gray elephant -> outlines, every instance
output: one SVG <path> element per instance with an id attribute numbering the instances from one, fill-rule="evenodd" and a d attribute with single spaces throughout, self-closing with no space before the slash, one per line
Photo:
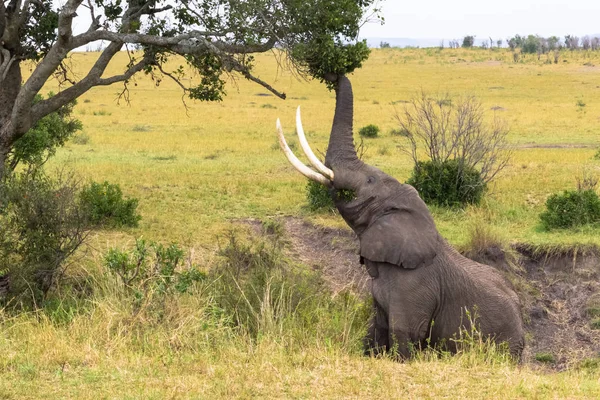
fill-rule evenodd
<path id="1" fill-rule="evenodd" d="M 367 353 L 376 353 L 396 345 L 400 356 L 409 357 L 411 346 L 442 345 L 452 352 L 456 350 L 456 340 L 462 328 L 470 332 L 475 313 L 477 328 L 483 335 L 499 342 L 507 342 L 512 355 L 519 358 L 524 345 L 524 332 L 518 297 L 504 277 L 495 269 L 466 258 L 452 248 L 439 234 L 427 207 L 413 187 L 400 182 L 376 168 L 365 164 L 357 156 L 353 140 L 353 96 L 350 81 L 344 75 L 330 79 L 336 83 L 336 110 L 324 165 L 312 152 L 305 138 L 298 108 L 296 125 L 300 143 L 315 171 L 298 160 L 287 146 L 279 120 L 277 126 L 281 147 L 292 164 L 307 177 L 330 187 L 337 208 L 344 219 L 360 239 L 360 258 L 372 279 L 372 289 L 375 311 L 365 343 Z M 342 190 L 354 192 L 352 197 L 337 195 Z"/>

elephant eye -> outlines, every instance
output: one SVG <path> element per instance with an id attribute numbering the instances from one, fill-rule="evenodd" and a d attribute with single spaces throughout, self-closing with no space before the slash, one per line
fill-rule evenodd
<path id="1" fill-rule="evenodd" d="M 371 184 L 375 182 L 376 180 L 377 179 L 373 176 L 369 176 L 367 179 L 367 183 Z"/>

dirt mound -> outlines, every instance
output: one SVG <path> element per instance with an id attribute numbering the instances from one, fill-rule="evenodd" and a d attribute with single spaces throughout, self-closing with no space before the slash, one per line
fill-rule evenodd
<path id="1" fill-rule="evenodd" d="M 291 241 L 292 253 L 298 256 L 303 263 L 315 269 L 320 269 L 332 289 L 336 293 L 347 288 L 352 288 L 361 293 L 370 294 L 370 289 L 368 285 L 370 279 L 366 271 L 359 262 L 359 250 L 358 237 L 350 230 L 346 230 L 318 227 L 308 222 L 294 218 L 286 218 L 284 224 L 285 230 Z"/>
<path id="2" fill-rule="evenodd" d="M 576 365 L 586 359 L 600 357 L 600 330 L 595 321 L 600 315 L 600 256 L 595 250 L 579 255 L 575 252 L 568 252 L 561 254 L 534 254 L 525 248 L 516 246 L 521 255 L 520 261 L 525 270 L 525 276 L 533 291 L 532 301 L 527 304 L 526 320 L 531 336 L 527 343 L 526 357 L 529 361 L 546 360 L 553 368 L 562 369 Z M 519 293 L 523 298 L 527 294 Z"/>
<path id="3" fill-rule="evenodd" d="M 279 221 L 284 229 L 283 235 L 289 242 L 288 250 L 289 255 L 309 267 L 320 271 L 334 294 L 348 288 L 361 294 L 370 295 L 369 283 L 370 279 L 366 271 L 359 263 L 359 252 L 358 237 L 349 229 L 345 230 L 317 226 L 299 218 L 287 217 Z M 257 234 L 262 233 L 263 229 L 261 221 L 252 219 L 246 219 L 240 221 L 251 226 Z"/>
<path id="4" fill-rule="evenodd" d="M 501 248 L 493 248 L 480 254 L 483 259 L 476 259 L 502 271 L 513 283 L 521 299 L 527 334 L 524 362 L 545 365 L 555 369 L 562 369 L 579 364 L 582 360 L 600 357 L 600 253 L 592 250 L 583 253 L 569 252 L 554 254 L 536 253 L 526 246 L 514 246 L 517 257 L 507 257 Z M 288 252 L 314 270 L 320 270 L 334 293 L 348 288 L 369 296 L 369 276 L 359 262 L 357 237 L 351 230 L 336 229 L 317 226 L 298 218 L 289 217 L 280 221 L 285 231 L 283 235 L 289 240 Z M 254 220 L 243 220 L 257 230 L 261 231 L 261 222 Z"/>

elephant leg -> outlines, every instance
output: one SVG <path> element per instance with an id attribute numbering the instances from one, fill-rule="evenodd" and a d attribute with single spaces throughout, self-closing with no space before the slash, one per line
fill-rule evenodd
<path id="1" fill-rule="evenodd" d="M 405 331 L 394 329 L 390 330 L 389 337 L 389 342 L 392 348 L 397 352 L 398 356 L 402 359 L 408 359 L 415 350 L 415 345 L 420 346 L 414 342 L 416 341 L 411 340 L 409 335 Z"/>
<path id="2" fill-rule="evenodd" d="M 389 332 L 387 316 L 384 310 L 374 300 L 374 314 L 371 319 L 366 337 L 364 339 L 364 349 L 365 355 L 377 355 L 388 350 L 389 348 Z"/>
<path id="3" fill-rule="evenodd" d="M 389 344 L 397 353 L 400 358 L 407 359 L 412 356 L 415 352 L 420 350 L 426 346 L 427 339 L 429 336 L 429 328 L 430 324 L 427 318 L 418 314 L 414 315 L 404 315 L 399 319 L 400 314 L 396 312 L 396 320 L 390 317 L 389 321 Z"/>

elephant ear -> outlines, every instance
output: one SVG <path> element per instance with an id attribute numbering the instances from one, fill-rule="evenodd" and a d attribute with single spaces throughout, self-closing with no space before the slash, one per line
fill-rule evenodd
<path id="1" fill-rule="evenodd" d="M 360 235 L 360 255 L 368 260 L 393 264 L 408 269 L 413 269 L 431 264 L 438 253 L 441 249 L 442 243 L 432 218 L 424 205 L 425 210 L 400 209 L 392 210 L 376 220 Z"/>

